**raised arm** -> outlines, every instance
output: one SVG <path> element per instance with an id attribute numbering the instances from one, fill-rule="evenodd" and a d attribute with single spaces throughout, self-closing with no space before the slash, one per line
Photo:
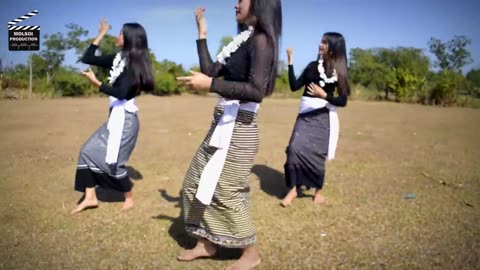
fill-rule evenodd
<path id="1" fill-rule="evenodd" d="M 302 73 L 301 76 L 297 79 L 295 75 L 293 64 L 289 64 L 288 68 L 289 82 L 290 88 L 293 92 L 298 90 L 305 86 L 305 79 L 304 81 L 305 72 L 306 68 Z"/>
<path id="2" fill-rule="evenodd" d="M 92 43 L 87 49 L 85 53 L 81 59 L 81 62 L 91 65 L 99 66 L 105 68 L 111 68 L 115 55 L 95 56 L 95 53 L 101 41 L 110 28 L 111 30 L 111 25 L 108 24 L 106 19 L 103 19 L 100 21 L 99 32 L 97 36 Z"/>
<path id="3" fill-rule="evenodd" d="M 304 78 L 304 71 L 301 75 L 297 81 L 297 79 L 295 75 L 293 64 L 293 57 L 294 53 L 293 48 L 288 48 L 287 51 L 288 65 L 288 69 L 289 83 L 291 91 L 296 91 L 303 87 L 305 85 Z"/>
<path id="4" fill-rule="evenodd" d="M 197 40 L 197 48 L 199 60 L 201 71 L 203 73 L 210 77 L 218 77 L 222 76 L 222 69 L 223 65 L 219 62 L 213 62 L 210 55 L 207 44 L 206 39 L 201 39 Z"/>
<path id="5" fill-rule="evenodd" d="M 96 56 L 95 53 L 97 49 L 98 47 L 99 46 L 92 43 L 87 49 L 82 58 L 81 57 L 81 62 L 85 63 L 86 64 L 93 65 L 109 69 L 112 67 L 113 61 L 116 55 Z"/>
<path id="6" fill-rule="evenodd" d="M 222 76 L 221 74 L 221 70 L 223 66 L 221 63 L 212 61 L 208 48 L 206 39 L 207 37 L 207 24 L 205 16 L 205 9 L 200 7 L 195 10 L 195 15 L 197 26 L 198 32 L 197 49 L 201 71 L 203 73 L 210 77 L 218 77 Z"/>
<path id="7" fill-rule="evenodd" d="M 239 82 L 229 81 L 213 78 L 210 91 L 220 94 L 223 97 L 230 99 L 235 99 L 243 101 L 261 102 L 268 86 L 272 69 L 273 58 L 274 58 L 271 46 L 269 46 L 267 36 L 262 33 L 253 36 L 252 39 L 253 44 L 249 54 L 250 68 L 248 82 Z"/>

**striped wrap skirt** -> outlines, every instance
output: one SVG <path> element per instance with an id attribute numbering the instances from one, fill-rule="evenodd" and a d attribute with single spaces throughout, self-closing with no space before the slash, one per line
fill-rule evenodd
<path id="1" fill-rule="evenodd" d="M 182 203 L 186 230 L 191 236 L 204 238 L 218 245 L 229 248 L 242 248 L 252 245 L 256 242 L 256 238 L 249 207 L 249 177 L 255 156 L 259 147 L 259 138 L 256 113 L 239 109 L 225 163 L 223 168 L 210 205 L 203 205 L 195 196 L 201 175 L 205 166 L 217 149 L 209 145 L 210 139 L 224 111 L 224 107 L 217 105 L 214 110 L 214 115 L 211 127 L 196 153 L 185 176 L 182 193 Z"/>

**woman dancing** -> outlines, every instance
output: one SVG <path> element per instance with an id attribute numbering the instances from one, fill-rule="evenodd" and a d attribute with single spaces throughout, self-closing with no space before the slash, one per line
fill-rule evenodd
<path id="1" fill-rule="evenodd" d="M 121 209 L 126 210 L 133 207 L 132 185 L 125 166 L 135 146 L 139 130 L 139 122 L 137 116 L 138 109 L 135 103 L 135 97 L 139 95 L 142 90 L 147 91 L 153 90 L 154 82 L 149 58 L 147 36 L 144 28 L 139 23 L 130 23 L 124 24 L 120 33 L 117 38 L 117 45 L 123 49 L 116 54 L 101 56 L 95 56 L 95 52 L 101 40 L 111 27 L 106 20 L 101 20 L 98 35 L 89 47 L 81 60 L 83 63 L 111 69 L 108 83 L 100 82 L 92 71 L 82 72 L 85 77 L 103 93 L 110 96 L 110 115 L 108 121 L 101 126 L 87 141 L 83 146 L 80 152 L 75 179 L 75 190 L 85 193 L 84 200 L 76 206 L 72 213 L 77 213 L 88 208 L 94 208 L 98 206 L 95 190 L 97 185 L 117 190 L 125 194 L 125 201 Z"/>
<path id="2" fill-rule="evenodd" d="M 264 96 L 270 95 L 273 91 L 278 59 L 278 43 L 281 32 L 281 0 L 239 0 L 235 7 L 236 17 L 240 32 L 219 54 L 215 63 L 211 60 L 206 41 L 207 27 L 203 9 L 196 9 L 196 17 L 199 35 L 197 46 L 202 73 L 192 71 L 192 76 L 177 78 L 195 89 L 207 89 L 211 92 L 217 93 L 220 97 L 213 113 L 213 121 L 210 129 L 194 157 L 186 174 L 182 192 L 184 216 L 187 232 L 198 239 L 196 247 L 190 250 L 182 250 L 177 258 L 182 261 L 190 261 L 200 257 L 213 257 L 216 253 L 216 245 L 229 248 L 243 248 L 243 253 L 240 259 L 226 269 L 251 269 L 260 264 L 261 259 L 258 251 L 254 229 L 250 214 L 248 194 L 250 190 L 248 178 L 259 146 L 259 137 L 257 123 L 257 112 Z"/>
<path id="3" fill-rule="evenodd" d="M 319 59 L 310 63 L 298 79 L 296 79 L 293 66 L 293 49 L 287 49 L 289 68 L 289 80 L 291 91 L 297 91 L 304 86 L 304 91 L 295 125 L 286 151 L 287 160 L 284 166 L 287 187 L 291 189 L 281 203 L 285 207 L 291 204 L 292 200 L 297 197 L 298 189 L 302 186 L 309 188 L 316 188 L 314 203 L 319 206 L 327 200 L 321 193 L 325 176 L 325 159 L 330 160 L 334 158 L 339 132 L 339 124 L 336 107 L 345 107 L 350 90 L 348 85 L 346 49 L 345 40 L 341 34 L 332 32 L 324 33 L 319 49 Z M 335 89 L 339 94 L 335 97 Z"/>

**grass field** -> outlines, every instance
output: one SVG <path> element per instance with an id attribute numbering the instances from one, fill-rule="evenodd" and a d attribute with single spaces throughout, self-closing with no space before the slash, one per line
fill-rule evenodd
<path id="1" fill-rule="evenodd" d="M 480 269 L 480 110 L 464 108 L 447 108 L 393 103 L 353 101 L 340 111 L 341 134 L 336 159 L 328 164 L 325 191 L 329 205 L 315 208 L 312 201 L 313 190 L 306 191 L 306 196 L 295 200 L 290 208 L 279 207 L 280 199 L 286 191 L 283 178 L 284 153 L 296 116 L 298 99 L 266 99 L 259 113 L 260 147 L 250 179 L 252 212 L 263 262 L 260 269 Z M 218 258 L 185 263 L 176 262 L 175 257 L 180 248 L 194 243 L 184 234 L 178 199 L 180 188 L 189 163 L 210 125 L 215 98 L 185 95 L 174 97 L 141 96 L 138 100 L 140 111 L 140 133 L 138 143 L 128 165 L 134 182 L 135 208 L 121 213 L 118 195 L 99 190 L 99 196 L 105 200 L 98 209 L 86 211 L 74 216 L 68 214 L 82 195 L 73 191 L 73 181 L 79 149 L 93 131 L 107 119 L 107 98 L 0 101 L 0 235 L 0 269 L 223 269 L 240 255 L 236 250 L 223 250 Z M 416 195 L 415 199 L 404 199 L 409 192 Z"/>

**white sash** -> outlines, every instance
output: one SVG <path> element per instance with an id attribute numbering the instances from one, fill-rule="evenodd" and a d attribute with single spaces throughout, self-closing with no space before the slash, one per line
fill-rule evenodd
<path id="1" fill-rule="evenodd" d="M 330 129 L 329 141 L 328 152 L 328 160 L 334 159 L 338 141 L 339 135 L 339 120 L 336 106 L 329 103 L 325 100 L 320 98 L 302 96 L 301 101 L 299 109 L 299 113 L 304 113 L 312 111 L 318 109 L 326 107 L 329 111 Z"/>
<path id="2" fill-rule="evenodd" d="M 196 195 L 196 198 L 205 205 L 210 205 L 217 184 L 224 166 L 231 140 L 237 116 L 239 110 L 244 110 L 256 113 L 261 105 L 255 102 L 241 103 L 237 100 L 226 100 L 223 98 L 219 98 L 217 105 L 224 106 L 224 112 L 215 129 L 210 140 L 209 145 L 218 148 L 206 165 L 202 173 Z"/>
<path id="3" fill-rule="evenodd" d="M 107 164 L 116 164 L 117 162 L 122 136 L 125 117 L 125 111 L 135 113 L 139 110 L 135 103 L 135 99 L 125 100 L 118 100 L 117 98 L 110 96 L 110 106 L 112 110 L 108 121 L 107 128 L 109 132 L 107 143 L 106 159 L 105 160 Z"/>

